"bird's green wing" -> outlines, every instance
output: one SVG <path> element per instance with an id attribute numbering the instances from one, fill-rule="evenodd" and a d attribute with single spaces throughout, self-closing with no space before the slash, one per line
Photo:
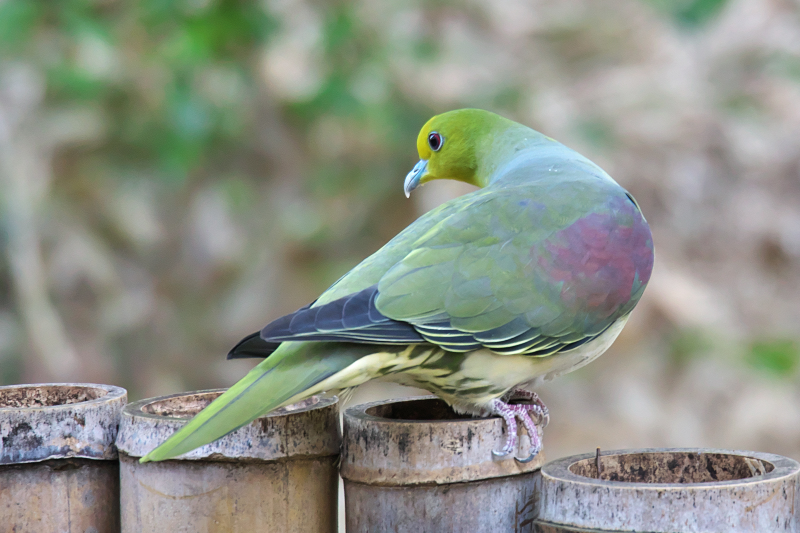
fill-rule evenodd
<path id="1" fill-rule="evenodd" d="M 629 313 L 643 292 L 652 268 L 652 242 L 649 230 L 634 202 L 614 182 L 592 182 L 576 173 L 573 181 L 569 177 L 493 191 L 468 207 L 443 217 L 416 240 L 411 251 L 384 274 L 377 285 L 376 309 L 388 318 L 413 325 L 424 339 L 454 352 L 486 347 L 500 353 L 523 353 L 546 355 L 578 346 L 601 333 L 616 320 Z"/>
<path id="2" fill-rule="evenodd" d="M 488 188 L 460 198 L 425 216 L 341 279 L 313 305 L 276 320 L 261 331 L 258 341 L 279 342 L 298 340 L 335 341 L 378 344 L 410 344 L 427 341 L 451 351 L 465 352 L 486 346 L 497 353 L 545 355 L 573 348 L 596 337 L 615 321 L 629 313 L 641 295 L 652 269 L 652 243 L 648 227 L 634 203 L 618 185 L 576 171 L 554 180 L 541 180 L 522 186 L 495 189 Z"/>

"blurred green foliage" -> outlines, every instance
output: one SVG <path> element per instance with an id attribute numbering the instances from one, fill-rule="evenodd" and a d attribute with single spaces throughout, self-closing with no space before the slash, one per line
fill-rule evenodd
<path id="1" fill-rule="evenodd" d="M 245 67 L 257 46 L 265 43 L 276 23 L 252 1 L 234 1 L 199 3 L 155 0 L 107 4 L 78 0 L 36 4 L 13 1 L 21 7 L 6 5 L 20 21 L 10 38 L 15 44 L 12 50 L 24 51 L 26 59 L 33 59 L 46 70 L 48 99 L 53 103 L 84 102 L 101 107 L 109 123 L 108 155 L 125 165 L 156 169 L 163 179 L 183 179 L 200 165 L 209 150 L 225 150 L 241 136 L 248 125 L 246 104 L 253 89 L 252 76 Z M 204 78 L 217 72 L 238 94 L 215 99 L 203 89 Z"/>
<path id="2" fill-rule="evenodd" d="M 90 104 L 101 108 L 109 127 L 102 156 L 110 159 L 106 163 L 155 171 L 157 178 L 183 181 L 219 154 L 242 149 L 242 141 L 253 136 L 259 103 L 258 59 L 271 36 L 280 28 L 280 22 L 257 2 L 243 0 L 199 1 L 146 0 L 132 3 L 80 0 L 46 3 L 9 0 L 0 4 L 0 40 L 4 45 L 0 54 L 3 58 L 33 61 L 46 71 L 48 101 L 54 104 Z M 311 98 L 287 103 L 283 110 L 300 130 L 327 113 L 347 119 L 366 136 L 390 142 L 405 141 L 429 111 L 411 108 L 397 93 L 385 95 L 381 102 L 366 104 L 353 95 L 352 82 L 366 62 L 385 62 L 388 50 L 382 49 L 372 30 L 359 23 L 347 3 L 324 6 L 322 57 L 324 78 Z M 361 181 L 380 168 L 372 168 L 358 176 L 337 176 L 342 185 L 370 187 L 374 180 Z M 388 149 L 371 163 L 384 167 L 379 161 L 396 150 Z M 346 172 L 328 169 L 332 176 Z"/>
<path id="3" fill-rule="evenodd" d="M 699 28 L 713 20 L 723 9 L 729 0 L 645 0 L 651 3 L 659 9 L 670 15 L 678 24 L 687 28 Z"/>
<path id="4" fill-rule="evenodd" d="M 783 377 L 791 376 L 795 374 L 800 363 L 800 346 L 796 340 L 790 339 L 764 339 L 751 343 L 747 357 L 747 361 L 752 367 L 772 375 Z"/>

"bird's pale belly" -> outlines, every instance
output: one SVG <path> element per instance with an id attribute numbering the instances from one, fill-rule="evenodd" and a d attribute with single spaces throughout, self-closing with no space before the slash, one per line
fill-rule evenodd
<path id="1" fill-rule="evenodd" d="M 588 364 L 607 350 L 619 334 L 629 317 L 625 316 L 615 322 L 600 336 L 572 351 L 539 357 L 520 355 L 500 355 L 485 349 L 467 353 L 448 352 L 434 345 L 416 344 L 398 351 L 377 352 L 363 357 L 351 365 L 284 403 L 286 405 L 320 392 L 347 389 L 377 378 L 430 391 L 445 400 L 458 412 L 476 414 L 485 413 L 490 402 L 514 388 L 532 389 L 544 382 Z"/>
<path id="2" fill-rule="evenodd" d="M 427 360 L 417 366 L 411 365 L 402 372 L 386 374 L 383 379 L 410 386 L 418 387 L 431 391 L 452 405 L 457 412 L 476 414 L 485 413 L 491 401 L 514 389 L 532 389 L 554 378 L 577 369 L 591 362 L 607 350 L 617 337 L 627 321 L 628 315 L 615 322 L 600 336 L 572 351 L 541 357 L 534 357 L 523 355 L 500 355 L 487 350 L 479 350 L 465 354 L 455 354 L 437 349 L 428 349 Z"/>

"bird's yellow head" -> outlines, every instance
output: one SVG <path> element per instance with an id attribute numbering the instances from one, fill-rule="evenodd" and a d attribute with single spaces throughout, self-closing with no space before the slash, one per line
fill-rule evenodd
<path id="1" fill-rule="evenodd" d="M 420 160 L 408 174 L 405 179 L 404 190 L 407 196 L 420 185 L 436 179 L 452 179 L 472 184 L 481 187 L 486 185 L 487 157 L 491 150 L 492 143 L 498 134 L 510 128 L 522 126 L 488 111 L 476 109 L 460 109 L 434 116 L 421 129 L 417 139 L 417 148 Z"/>

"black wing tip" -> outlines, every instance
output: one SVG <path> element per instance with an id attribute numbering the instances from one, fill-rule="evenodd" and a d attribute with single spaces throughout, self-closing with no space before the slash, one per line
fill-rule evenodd
<path id="1" fill-rule="evenodd" d="M 280 342 L 269 342 L 262 339 L 259 331 L 245 337 L 241 340 L 231 349 L 227 355 L 227 360 L 251 358 L 265 358 L 272 354 L 279 346 Z"/>
<path id="2" fill-rule="evenodd" d="M 326 341 L 365 344 L 412 344 L 426 341 L 411 324 L 401 321 L 395 321 L 381 314 L 375 307 L 375 301 L 378 290 L 376 284 L 318 307 L 306 306 L 295 312 L 272 321 L 260 331 L 246 337 L 230 350 L 226 359 L 255 358 L 264 358 L 273 353 L 282 342 L 291 341 Z"/>
<path id="3" fill-rule="evenodd" d="M 328 341 L 370 344 L 381 344 L 416 343 L 425 341 L 412 325 L 402 321 L 395 321 L 381 314 L 375 307 L 375 300 L 378 290 L 376 284 L 360 291 L 316 307 L 307 306 L 295 312 L 277 319 L 266 326 L 260 331 L 260 338 L 267 343 L 277 343 L 288 341 Z M 245 344 L 248 339 L 244 339 L 240 344 Z"/>

